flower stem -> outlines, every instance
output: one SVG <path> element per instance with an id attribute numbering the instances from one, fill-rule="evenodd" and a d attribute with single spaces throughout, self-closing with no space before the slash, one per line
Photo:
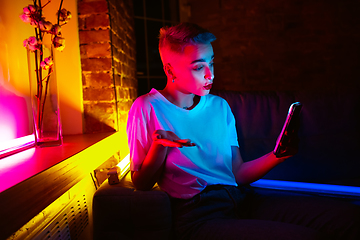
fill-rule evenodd
<path id="1" fill-rule="evenodd" d="M 51 0 L 47 0 L 49 1 L 43 6 L 41 7 L 43 8 L 51 2 Z"/>
<path id="2" fill-rule="evenodd" d="M 64 0 L 61 0 L 58 12 L 57 24 L 59 25 L 60 19 L 60 12 L 62 7 L 63 1 Z"/>
<path id="3" fill-rule="evenodd" d="M 36 50 L 34 53 L 35 57 L 35 70 L 36 74 L 37 92 L 37 108 L 36 119 L 38 126 L 39 129 L 41 129 L 41 119 L 40 114 L 42 95 L 42 87 L 43 89 L 41 74 L 40 64 L 38 64 L 42 61 L 39 61 L 38 56 L 38 52 L 39 54 L 40 50 Z"/>
<path id="4" fill-rule="evenodd" d="M 39 124 L 42 124 L 45 108 L 46 99 L 47 95 L 47 93 L 49 86 L 48 86 L 49 84 L 50 76 L 53 71 L 52 72 L 52 68 L 50 68 L 48 72 L 48 74 L 46 78 L 45 76 L 46 80 L 45 89 L 44 97 L 41 108 L 41 123 Z"/>

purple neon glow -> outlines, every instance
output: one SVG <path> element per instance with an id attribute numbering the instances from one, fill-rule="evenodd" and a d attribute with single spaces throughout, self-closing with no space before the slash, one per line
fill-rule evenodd
<path id="1" fill-rule="evenodd" d="M 360 196 L 360 187 L 351 186 L 337 185 L 328 184 L 308 183 L 303 182 L 283 181 L 275 180 L 261 179 L 251 184 L 251 186 L 256 187 L 273 189 L 284 190 L 300 191 L 304 192 L 321 193 L 339 195 Z"/>
<path id="2" fill-rule="evenodd" d="M 0 158 L 2 158 L 14 153 L 18 152 L 20 150 L 35 146 L 35 138 L 34 134 L 30 134 L 32 135 L 25 136 L 23 137 L 17 138 L 3 142 L 0 142 Z"/>
<path id="3" fill-rule="evenodd" d="M 30 121 L 31 119 L 29 116 L 28 105 L 24 96 L 17 95 L 11 88 L 6 88 L 5 85 L 0 84 L 0 157 L 4 157 L 10 153 L 16 151 L 21 148 L 31 146 L 35 143 L 33 132 L 32 125 Z M 4 81 L 1 79 L 0 83 Z"/>
<path id="4" fill-rule="evenodd" d="M 25 97 L 18 95 L 0 84 L 0 130 L 1 128 L 0 142 L 19 137 L 23 137 L 32 133 L 32 130 L 29 116 L 27 103 Z"/>
<path id="5" fill-rule="evenodd" d="M 0 192 L 1 192 L 31 177 L 32 177 L 39 167 L 36 165 L 42 164 L 30 159 L 35 153 L 35 148 L 32 148 L 22 151 L 2 159 L 0 159 L 0 173 L 1 179 L 6 180 L 0 182 Z"/>

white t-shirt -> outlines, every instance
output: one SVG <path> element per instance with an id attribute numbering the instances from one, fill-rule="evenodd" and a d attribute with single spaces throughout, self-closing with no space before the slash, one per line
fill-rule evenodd
<path id="1" fill-rule="evenodd" d="M 168 193 L 171 197 L 188 199 L 200 192 L 208 185 L 220 184 L 237 186 L 235 178 L 232 171 L 232 159 L 231 146 L 238 146 L 237 136 L 234 117 L 228 104 L 224 99 L 210 94 L 205 96 L 201 97 L 199 102 L 192 110 L 186 110 L 178 107 L 170 102 L 161 94 L 157 90 L 153 89 L 148 94 L 141 96 L 135 100 L 129 112 L 127 130 L 130 153 L 131 164 L 130 168 L 132 172 L 140 169 L 143 161 L 152 143 L 152 133 L 156 130 L 160 129 L 168 131 L 173 131 L 180 139 L 189 139 L 197 145 L 193 147 L 173 148 L 168 148 L 168 154 L 166 159 L 165 168 L 161 179 L 158 183 L 161 189 Z"/>

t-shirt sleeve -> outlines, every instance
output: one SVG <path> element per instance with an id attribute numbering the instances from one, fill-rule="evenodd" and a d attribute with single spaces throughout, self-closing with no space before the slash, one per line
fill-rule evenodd
<path id="1" fill-rule="evenodd" d="M 225 100 L 226 104 L 226 111 L 228 128 L 229 134 L 229 138 L 230 144 L 231 146 L 235 146 L 239 147 L 236 126 L 235 118 L 229 105 Z"/>
<path id="2" fill-rule="evenodd" d="M 148 130 L 148 122 L 149 118 L 147 112 L 147 108 L 146 108 L 143 100 L 138 98 L 133 104 L 129 112 L 127 126 L 128 144 L 130 152 L 130 171 L 137 171 L 141 168 L 142 163 L 145 158 L 151 143 L 151 136 Z"/>

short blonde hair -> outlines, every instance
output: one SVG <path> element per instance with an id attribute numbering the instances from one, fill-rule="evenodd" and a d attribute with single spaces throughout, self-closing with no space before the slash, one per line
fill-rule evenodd
<path id="1" fill-rule="evenodd" d="M 164 27 L 160 29 L 159 40 L 159 47 L 160 55 L 163 48 L 168 48 L 172 51 L 178 53 L 183 53 L 185 47 L 189 45 L 200 44 L 207 44 L 212 42 L 217 39 L 214 34 L 207 30 L 195 24 L 191 23 L 181 23 L 177 25 L 169 27 Z"/>

